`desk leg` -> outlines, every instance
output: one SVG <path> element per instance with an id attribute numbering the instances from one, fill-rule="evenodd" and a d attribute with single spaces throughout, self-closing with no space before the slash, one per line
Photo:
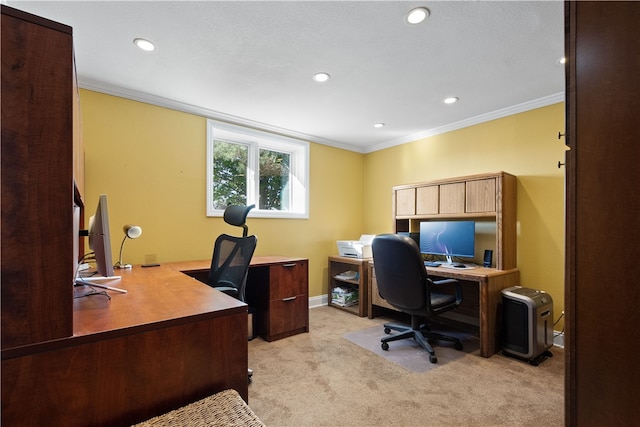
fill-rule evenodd
<path id="1" fill-rule="evenodd" d="M 486 282 L 480 282 L 480 355 L 483 357 L 489 357 L 496 353 L 501 347 L 502 324 L 501 305 L 502 300 L 501 291 L 506 288 L 519 285 L 519 270 L 501 275 L 488 277 Z"/>

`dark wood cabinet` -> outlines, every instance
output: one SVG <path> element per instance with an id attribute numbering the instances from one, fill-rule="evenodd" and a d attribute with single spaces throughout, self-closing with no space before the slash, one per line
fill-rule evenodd
<path id="1" fill-rule="evenodd" d="M 73 121 L 74 85 L 72 28 L 22 12 L 2 5 L 1 38 L 1 55 L 2 59 L 1 88 L 2 131 L 1 140 L 1 195 L 2 217 L 1 240 L 1 272 L 2 350 L 70 336 L 73 332 L 72 306 L 74 265 L 73 261 L 74 245 L 73 221 L 74 203 L 73 151 L 74 129 Z"/>
<path id="2" fill-rule="evenodd" d="M 78 94 L 74 74 L 72 28 L 1 5 L 2 91 L 1 191 L 2 221 L 1 235 L 2 385 L 2 425 L 34 426 L 38 425 L 93 426 L 130 425 L 227 388 L 235 389 L 247 401 L 247 305 L 192 280 L 180 271 L 181 265 L 123 271 L 118 285 L 128 290 L 128 294 L 74 299 L 74 266 L 82 247 L 78 239 L 83 207 L 84 167 Z"/>
<path id="3" fill-rule="evenodd" d="M 640 272 L 640 224 L 638 220 L 640 216 L 640 126 L 638 119 L 640 110 L 640 2 L 589 2 L 566 2 L 567 118 L 566 141 L 569 147 L 566 156 L 566 188 L 565 351 L 566 357 L 565 410 L 567 426 L 639 425 L 640 417 L 637 394 L 640 371 L 637 360 L 640 349 L 637 329 L 640 322 L 640 287 L 637 283 Z"/>
<path id="4" fill-rule="evenodd" d="M 295 258 L 276 261 L 271 260 L 263 265 L 252 264 L 248 275 L 246 293 L 247 304 L 255 310 L 254 314 L 257 334 L 266 340 L 271 341 L 287 337 L 296 334 L 309 331 L 308 294 L 308 260 Z"/>

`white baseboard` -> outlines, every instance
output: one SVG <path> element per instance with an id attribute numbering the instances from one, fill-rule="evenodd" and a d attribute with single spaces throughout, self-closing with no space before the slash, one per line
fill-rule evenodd
<path id="1" fill-rule="evenodd" d="M 315 308 L 328 305 L 328 294 L 312 297 L 309 298 L 309 308 Z"/>
<path id="2" fill-rule="evenodd" d="M 553 339 L 554 346 L 562 348 L 564 348 L 564 333 L 559 331 L 554 331 L 554 341 Z"/>

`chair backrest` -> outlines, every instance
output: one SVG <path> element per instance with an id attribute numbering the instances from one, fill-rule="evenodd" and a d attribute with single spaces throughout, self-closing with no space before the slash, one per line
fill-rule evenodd
<path id="1" fill-rule="evenodd" d="M 245 288 L 249 265 L 257 244 L 257 239 L 254 235 L 246 237 L 239 237 L 222 234 L 216 240 L 210 269 L 208 277 L 208 285 L 227 293 L 244 302 L 245 300 Z"/>
<path id="2" fill-rule="evenodd" d="M 233 205 L 226 207 L 223 218 L 226 223 L 244 228 L 242 237 L 238 237 L 222 234 L 215 241 L 211 265 L 207 281 L 208 285 L 218 289 L 244 302 L 246 281 L 250 262 L 257 245 L 257 236 L 247 236 L 248 228 L 245 223 L 249 211 L 256 205 L 244 206 Z"/>
<path id="3" fill-rule="evenodd" d="M 383 234 L 375 237 L 372 243 L 372 252 L 378 290 L 381 296 L 390 304 L 403 311 L 421 310 L 426 307 L 428 302 L 427 275 L 425 267 L 417 245 L 414 240 L 406 236 L 394 234 Z"/>

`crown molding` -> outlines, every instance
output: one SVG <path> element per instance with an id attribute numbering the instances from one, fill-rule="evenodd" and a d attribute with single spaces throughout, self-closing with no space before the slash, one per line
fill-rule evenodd
<path id="1" fill-rule="evenodd" d="M 313 142 L 325 145 L 329 145 L 348 150 L 362 152 L 362 150 L 348 144 L 343 143 L 299 132 L 236 116 L 178 101 L 134 90 L 87 79 L 78 78 L 78 85 L 80 88 L 123 98 L 173 110 L 196 115 L 223 122 L 268 132 L 309 142 Z"/>
<path id="2" fill-rule="evenodd" d="M 456 122 L 443 126 L 427 130 L 400 138 L 392 140 L 369 147 L 364 153 L 369 153 L 396 146 L 460 129 L 516 114 L 543 107 L 565 101 L 565 92 L 558 92 L 558 93 L 498 110 L 473 117 Z"/>
<path id="3" fill-rule="evenodd" d="M 368 147 L 359 147 L 339 141 L 331 140 L 231 115 L 170 99 L 87 79 L 78 78 L 78 84 L 81 88 L 136 101 L 229 123 L 301 140 L 320 144 L 365 154 L 396 146 L 467 127 L 557 103 L 565 101 L 565 93 L 561 92 L 551 95 L 449 124 L 381 143 Z"/>

